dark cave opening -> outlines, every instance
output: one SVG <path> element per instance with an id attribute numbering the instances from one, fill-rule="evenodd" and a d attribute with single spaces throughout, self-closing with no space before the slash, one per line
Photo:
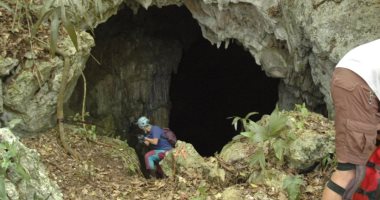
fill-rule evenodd
<path id="1" fill-rule="evenodd" d="M 87 80 L 88 90 L 86 106 L 94 120 L 108 126 L 112 120 L 115 128 L 119 130 L 121 138 L 128 139 L 128 143 L 140 152 L 140 148 L 135 137 L 135 132 L 140 132 L 133 123 L 140 115 L 146 115 L 151 118 L 154 123 L 160 126 L 167 126 L 156 122 L 158 121 L 151 113 L 162 108 L 156 106 L 167 104 L 168 125 L 177 135 L 178 139 L 191 143 L 202 156 L 209 156 L 220 151 L 225 144 L 238 133 L 231 124 L 232 120 L 227 118 L 233 116 L 244 116 L 248 113 L 254 111 L 260 113 L 250 119 L 257 120 L 264 114 L 268 114 L 272 112 L 278 99 L 278 88 L 279 80 L 267 77 L 261 67 L 256 64 L 252 55 L 236 42 L 232 42 L 228 48 L 218 48 L 203 37 L 200 27 L 186 7 L 168 6 L 163 8 L 151 7 L 147 10 L 140 9 L 136 15 L 128 8 L 122 9 L 105 23 L 98 26 L 95 30 L 95 45 L 92 54 L 99 60 L 100 64 L 90 58 L 87 63 L 85 73 Z M 71 110 L 80 110 L 83 88 L 80 79 L 69 103 Z M 170 96 L 164 103 L 165 97 L 158 97 L 149 93 L 149 87 L 160 90 L 169 90 L 161 93 Z M 177 70 L 174 74 L 169 70 L 169 78 L 162 71 L 163 66 L 173 65 L 177 65 Z M 161 88 L 159 79 L 167 79 L 170 86 Z M 180 52 L 173 56 L 171 52 Z M 173 57 L 179 61 L 170 61 Z M 126 129 L 126 135 L 120 131 Z M 145 105 L 148 101 L 153 105 Z"/>
<path id="2" fill-rule="evenodd" d="M 201 38 L 184 53 L 177 74 L 174 74 L 172 78 L 170 94 L 172 106 L 170 120 L 170 127 L 177 132 L 179 139 L 190 142 L 202 156 L 210 156 L 217 152 L 238 133 L 231 124 L 232 120 L 226 118 L 236 116 L 243 117 L 250 112 L 254 111 L 260 113 L 250 118 L 256 121 L 264 114 L 270 114 L 273 110 L 278 99 L 278 86 L 279 80 L 267 77 L 265 74 L 255 62 L 252 56 L 240 46 L 236 44 L 231 44 L 227 49 L 214 47 L 208 40 Z"/>

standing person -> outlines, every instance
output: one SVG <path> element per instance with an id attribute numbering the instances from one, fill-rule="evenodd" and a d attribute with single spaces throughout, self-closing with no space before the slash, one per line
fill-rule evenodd
<path id="1" fill-rule="evenodd" d="M 368 159 L 375 148 L 378 127 L 380 120 L 378 111 L 380 92 L 380 39 L 367 43 L 363 44 L 349 51 L 338 63 L 333 73 L 331 84 L 331 93 L 335 110 L 335 129 L 336 135 L 335 139 L 336 151 L 336 155 L 338 163 L 337 168 L 326 185 L 323 193 L 322 200 L 351 200 L 354 193 L 359 186 L 365 174 L 365 166 Z"/>
<path id="2" fill-rule="evenodd" d="M 161 160 L 160 156 L 159 155 L 168 151 L 172 149 L 172 147 L 168 140 L 164 137 L 164 133 L 163 129 L 158 126 L 149 124 L 149 119 L 144 116 L 143 116 L 138 119 L 137 124 L 139 128 L 143 130 L 147 135 L 144 139 L 144 143 L 148 146 L 152 145 L 153 149 L 153 150 L 147 152 L 144 157 L 145 157 L 145 165 L 151 177 L 155 178 L 157 174 L 157 168 L 155 164 L 157 162 Z"/>

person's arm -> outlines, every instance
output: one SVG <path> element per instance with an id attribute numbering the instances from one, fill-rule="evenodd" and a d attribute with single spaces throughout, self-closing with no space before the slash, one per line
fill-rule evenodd
<path id="1" fill-rule="evenodd" d="M 145 139 L 144 143 L 147 145 L 151 144 L 156 145 L 158 144 L 158 138 L 151 138 L 145 137 Z"/>

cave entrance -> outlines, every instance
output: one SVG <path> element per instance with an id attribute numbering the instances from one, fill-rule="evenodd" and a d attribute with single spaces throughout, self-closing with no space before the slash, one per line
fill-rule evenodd
<path id="1" fill-rule="evenodd" d="M 233 116 L 238 116 L 243 117 L 250 112 L 259 112 L 259 114 L 250 118 L 256 120 L 260 119 L 263 114 L 268 114 L 272 112 L 278 99 L 278 85 L 279 81 L 276 79 L 268 78 L 265 74 L 255 62 L 253 57 L 239 45 L 235 44 L 229 45 L 228 49 L 213 47 L 207 40 L 200 38 L 183 55 L 177 74 L 174 74 L 172 78 L 170 94 L 172 106 L 170 120 L 170 125 L 177 133 L 179 138 L 185 141 L 192 143 L 199 153 L 204 156 L 210 156 L 217 152 L 238 133 L 231 124 L 232 120 L 227 118 Z"/>
<path id="2" fill-rule="evenodd" d="M 255 62 L 253 57 L 238 44 L 233 42 L 226 48 L 218 48 L 202 37 L 201 29 L 196 21 L 185 7 L 169 6 L 162 8 L 151 7 L 147 10 L 140 9 L 135 15 L 129 8 L 121 9 L 117 14 L 95 29 L 95 41 L 96 45 L 91 52 L 96 59 L 88 59 L 84 73 L 87 81 L 86 110 L 90 112 L 91 120 L 100 126 L 115 130 L 122 139 L 126 138 L 131 146 L 136 146 L 135 133 L 140 132 L 134 124 L 139 117 L 144 115 L 150 118 L 153 123 L 163 127 L 168 126 L 176 132 L 178 139 L 191 143 L 202 156 L 209 156 L 219 151 L 234 136 L 238 133 L 234 130 L 228 117 L 235 116 L 244 116 L 248 113 L 255 111 L 261 113 L 253 117 L 256 121 L 264 114 L 269 114 L 273 110 L 278 99 L 278 79 L 268 78 Z M 80 78 L 68 104 L 66 113 L 78 113 L 81 109 L 83 94 L 83 82 Z"/>

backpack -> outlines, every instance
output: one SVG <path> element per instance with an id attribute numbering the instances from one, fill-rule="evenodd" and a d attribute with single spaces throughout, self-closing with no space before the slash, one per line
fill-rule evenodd
<path id="1" fill-rule="evenodd" d="M 174 132 L 168 128 L 163 128 L 164 133 L 163 136 L 164 138 L 168 140 L 168 142 L 173 146 L 171 147 L 175 147 L 175 143 L 176 145 L 177 140 L 176 136 Z"/>
<path id="2" fill-rule="evenodd" d="M 366 173 L 364 178 L 359 188 L 353 196 L 353 200 L 379 200 L 380 198 L 380 147 L 377 147 L 377 148 L 373 153 L 369 159 L 366 166 Z"/>

